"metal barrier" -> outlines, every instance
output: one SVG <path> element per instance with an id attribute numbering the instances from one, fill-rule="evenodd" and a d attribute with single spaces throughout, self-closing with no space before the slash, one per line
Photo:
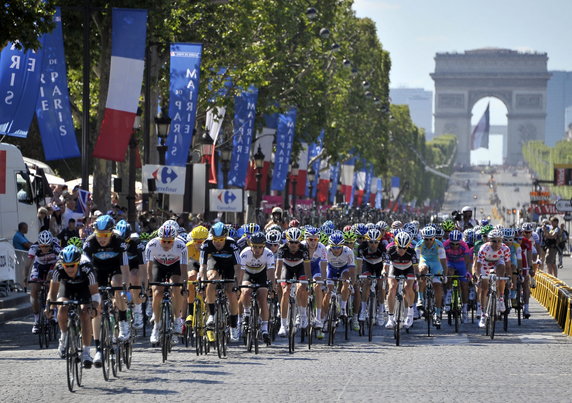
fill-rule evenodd
<path id="1" fill-rule="evenodd" d="M 537 285 L 535 289 L 531 289 L 531 295 L 541 304 L 546 308 L 551 316 L 555 318 L 561 328 L 566 335 L 572 336 L 572 288 L 564 282 L 553 276 L 543 272 L 537 272 L 535 277 Z"/>

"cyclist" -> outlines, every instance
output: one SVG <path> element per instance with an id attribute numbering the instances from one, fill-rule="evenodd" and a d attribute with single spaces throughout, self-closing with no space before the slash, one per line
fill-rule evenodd
<path id="1" fill-rule="evenodd" d="M 240 260 L 242 269 L 239 275 L 239 282 L 243 285 L 257 284 L 260 285 L 257 296 L 260 309 L 261 327 L 262 335 L 265 343 L 270 343 L 270 338 L 268 332 L 268 326 L 269 312 L 267 299 L 268 295 L 268 282 L 273 285 L 274 281 L 275 260 L 272 251 L 265 247 L 266 239 L 264 233 L 260 232 L 253 233 L 249 240 L 249 246 L 244 249 L 240 255 Z M 246 289 L 241 293 L 240 302 L 243 307 L 243 323 L 248 324 L 250 313 L 251 295 L 252 293 L 251 289 Z"/>
<path id="2" fill-rule="evenodd" d="M 60 252 L 60 247 L 57 239 L 53 237 L 50 231 L 44 230 L 39 233 L 38 237 L 38 241 L 31 246 L 28 252 L 28 256 L 31 261 L 32 267 L 29 277 L 29 281 L 33 282 L 31 285 L 30 299 L 34 316 L 34 324 L 32 329 L 32 333 L 37 334 L 39 330 L 38 326 L 40 311 L 40 305 L 38 299 L 38 295 L 41 287 L 38 281 L 47 281 Z"/>
<path id="3" fill-rule="evenodd" d="M 124 287 L 124 291 L 129 280 L 129 270 L 128 259 L 124 244 L 117 234 L 113 233 L 115 222 L 113 218 L 109 215 L 100 215 L 94 223 L 94 233 L 87 238 L 84 243 L 83 252 L 91 261 L 94 267 L 98 285 L 103 286 Z M 119 323 L 120 331 L 118 336 L 119 340 L 127 340 L 129 337 L 129 325 L 127 322 L 127 305 L 125 300 L 117 290 L 113 297 L 114 303 L 118 310 Z M 96 353 L 94 357 L 94 366 L 98 368 L 102 366 L 101 359 L 101 347 L 99 338 L 100 332 L 101 318 L 98 316 L 93 319 L 93 326 L 96 349 Z"/>
<path id="4" fill-rule="evenodd" d="M 363 275 L 368 275 L 381 276 L 385 257 L 386 247 L 381 243 L 383 235 L 379 229 L 373 228 L 366 233 L 366 237 L 367 241 L 359 245 L 357 259 L 357 272 Z M 383 326 L 384 320 L 385 306 L 383 302 L 385 298 L 385 291 L 382 287 L 382 280 L 377 280 L 377 287 L 379 291 L 377 294 L 377 317 L 376 321 L 379 326 Z M 367 317 L 367 308 L 369 297 L 369 292 L 365 291 L 361 301 L 359 321 L 364 321 Z M 363 290 L 369 290 L 371 280 L 367 279 L 363 283 Z"/>
<path id="5" fill-rule="evenodd" d="M 82 340 L 83 347 L 81 359 L 85 368 L 91 368 L 93 361 L 90 354 L 90 348 L 92 336 L 92 316 L 88 308 L 92 308 L 97 313 L 101 299 L 98 290 L 98 285 L 93 267 L 87 258 L 82 260 L 82 250 L 75 246 L 69 245 L 60 252 L 51 281 L 46 306 L 46 313 L 49 317 L 52 313 L 50 306 L 50 301 L 57 301 L 77 300 L 82 304 L 80 313 Z M 62 306 L 58 311 L 57 319 L 61 332 L 58 349 L 60 357 L 64 359 L 68 332 L 67 326 L 68 316 L 68 306 Z"/>
<path id="6" fill-rule="evenodd" d="M 343 281 L 341 288 L 341 300 L 340 305 L 341 311 L 340 316 L 343 317 L 347 316 L 347 304 L 350 294 L 350 281 L 355 281 L 355 259 L 353 251 L 344 244 L 344 239 L 342 231 L 335 231 L 329 238 L 329 244 L 326 249 L 327 251 L 327 277 L 328 283 L 326 296 L 324 296 L 323 307 L 326 312 L 328 311 L 331 292 L 334 288 L 334 284 L 331 280 L 335 279 Z"/>
<path id="7" fill-rule="evenodd" d="M 266 234 L 266 245 L 272 252 L 275 258 L 276 259 L 278 251 L 279 248 L 282 243 L 282 235 L 280 231 L 276 230 L 269 230 Z"/>
<path id="8" fill-rule="evenodd" d="M 354 331 L 359 331 L 359 325 L 358 312 L 360 311 L 361 303 L 361 291 L 358 282 L 352 284 L 353 296 L 353 308 L 352 326 Z M 352 250 L 354 254 L 354 260 L 356 260 L 357 255 L 360 244 L 357 243 L 357 234 L 350 225 L 346 225 L 342 231 L 344 239 L 344 246 L 346 246 Z M 375 228 L 375 224 L 369 223 L 374 226 Z"/>
<path id="9" fill-rule="evenodd" d="M 488 241 L 482 245 L 478 253 L 477 259 L 473 268 L 473 276 L 489 275 L 494 270 L 499 277 L 504 276 L 506 266 L 510 264 L 510 249 L 502 243 L 502 233 L 498 230 L 493 230 L 488 233 Z M 505 281 L 498 281 L 498 293 L 497 310 L 502 313 L 505 310 L 504 301 L 504 291 Z M 481 279 L 481 285 L 479 289 L 481 306 L 486 307 L 488 288 L 489 283 L 487 279 Z M 483 312 L 479 323 L 479 327 L 485 327 L 486 323 L 486 316 Z"/>
<path id="10" fill-rule="evenodd" d="M 467 268 L 470 267 L 470 259 L 471 253 L 468 245 L 462 240 L 463 234 L 458 230 L 453 230 L 449 235 L 449 239 L 444 242 L 443 245 L 446 255 L 447 275 L 452 275 L 463 276 L 460 279 L 461 297 L 462 301 L 462 323 L 467 323 L 468 317 L 467 313 L 468 299 L 468 289 Z M 451 298 L 450 281 L 448 285 L 447 295 L 445 299 L 447 301 L 446 304 L 450 304 Z"/>
<path id="11" fill-rule="evenodd" d="M 131 229 L 131 225 L 124 220 L 120 220 L 116 225 L 114 230 L 124 242 L 126 246 L 126 250 L 130 269 L 130 284 L 137 287 L 141 286 L 141 281 L 140 277 L 144 275 L 145 271 L 145 267 L 143 259 L 143 254 L 145 249 L 145 245 L 141 243 L 137 233 L 133 233 Z M 143 323 L 141 290 L 132 292 L 133 305 L 133 314 L 134 318 L 133 325 L 135 329 L 140 329 L 143 327 Z"/>
<path id="12" fill-rule="evenodd" d="M 398 281 L 395 277 L 401 275 L 407 276 L 404 292 L 404 302 L 407 307 L 407 315 L 403 326 L 408 327 L 412 326 L 414 312 L 413 310 L 414 296 L 413 286 L 415 278 L 415 270 L 418 262 L 416 252 L 411 246 L 411 237 L 406 231 L 401 231 L 396 234 L 393 242 L 389 244 L 385 258 L 384 266 L 384 270 L 388 275 L 388 320 L 385 326 L 387 328 L 393 328 L 396 324 L 394 315 L 396 292 L 397 294 Z"/>
<path id="13" fill-rule="evenodd" d="M 242 235 L 236 242 L 239 249 L 241 251 L 248 246 L 248 241 L 251 235 L 255 233 L 260 231 L 260 227 L 258 224 L 254 223 L 247 223 L 242 226 Z"/>
<path id="14" fill-rule="evenodd" d="M 207 228 L 203 226 L 195 226 L 188 235 L 186 244 L 188 261 L 188 281 L 196 281 L 198 273 L 200 269 L 200 250 L 202 245 L 208 237 L 209 233 Z M 189 325 L 192 321 L 192 305 L 194 302 L 196 295 L 196 288 L 194 284 L 190 283 L 188 287 L 188 315 L 186 320 Z"/>
<path id="15" fill-rule="evenodd" d="M 531 242 L 532 234 L 532 227 L 529 223 L 523 223 L 522 229 L 517 232 L 517 241 L 520 241 L 522 253 L 522 265 L 523 287 L 522 286 L 523 294 L 523 316 L 528 319 L 530 316 L 529 308 L 530 290 L 534 272 L 533 264 L 535 256 L 533 239 Z M 528 228 L 525 232 L 524 228 Z M 529 224 L 530 227 L 526 225 Z"/>
<path id="16" fill-rule="evenodd" d="M 301 243 L 308 248 L 311 264 L 311 271 L 313 280 L 320 281 L 325 278 L 327 265 L 327 251 L 325 246 L 319 242 L 319 230 L 316 228 L 308 225 L 305 229 L 305 240 Z M 316 307 L 315 323 L 313 325 L 316 329 L 321 329 L 323 325 L 321 318 L 323 299 L 322 285 L 318 284 L 314 284 L 313 287 L 315 295 Z M 324 337 L 320 330 L 318 336 Z"/>
<path id="17" fill-rule="evenodd" d="M 516 284 L 517 280 L 516 276 L 520 274 L 522 270 L 523 265 L 522 258 L 522 249 L 520 243 L 515 241 L 516 231 L 512 228 L 504 228 L 502 232 L 503 234 L 503 243 L 509 247 L 511 255 L 511 264 L 507 266 L 506 275 L 511 277 L 510 299 L 514 301 L 516 297 Z"/>
<path id="18" fill-rule="evenodd" d="M 186 244 L 182 240 L 177 238 L 177 231 L 175 226 L 168 224 L 163 224 L 159 229 L 156 237 L 148 242 L 145 249 L 145 260 L 147 264 L 147 274 L 148 282 L 164 282 L 170 280 L 174 283 L 178 283 L 187 278 L 187 268 L 188 260 Z M 150 342 L 154 344 L 159 342 L 159 333 L 161 326 L 160 317 L 162 296 L 164 291 L 164 287 L 156 286 L 152 286 L 153 295 L 152 304 L 154 325 L 150 337 Z M 182 332 L 183 320 L 181 316 L 184 311 L 184 298 L 179 287 L 173 287 L 173 299 L 174 333 L 179 334 Z"/>
<path id="19" fill-rule="evenodd" d="M 228 230 L 222 222 L 218 222 L 211 227 L 210 232 L 211 237 L 204 241 L 201 247 L 200 262 L 200 276 L 202 279 L 215 280 L 220 279 L 231 280 L 235 278 L 235 274 L 239 273 L 240 267 L 240 252 L 236 242 L 232 239 L 228 238 Z M 238 341 L 239 337 L 238 320 L 238 299 L 236 293 L 232 292 L 233 284 L 230 283 L 226 285 L 226 294 L 229 302 L 230 320 L 230 331 L 231 341 Z M 206 323 L 207 327 L 213 327 L 215 322 L 214 313 L 215 315 L 216 287 L 214 284 L 207 284 L 206 289 L 206 303 L 209 311 L 209 315 Z"/>
<path id="20" fill-rule="evenodd" d="M 421 234 L 423 239 L 416 245 L 415 249 L 419 263 L 419 270 L 420 274 L 425 274 L 429 273 L 433 275 L 433 284 L 435 299 L 435 304 L 434 325 L 440 326 L 441 313 L 443 304 L 443 291 L 441 277 L 443 273 L 443 268 L 446 267 L 446 256 L 442 242 L 436 239 L 437 234 L 437 230 L 429 225 L 422 229 Z M 418 303 L 418 307 L 423 307 L 423 296 L 426 286 L 426 278 L 422 277 L 419 280 Z"/>
<path id="21" fill-rule="evenodd" d="M 285 281 L 296 278 L 298 280 L 306 280 L 311 273 L 311 269 L 309 252 L 307 246 L 302 244 L 303 236 L 299 228 L 294 227 L 286 230 L 285 234 L 287 242 L 278 249 L 276 277 L 281 279 L 282 291 L 280 304 L 281 316 L 281 326 L 279 330 L 278 335 L 282 337 L 286 337 L 288 330 L 288 303 L 291 285 Z M 297 305 L 302 308 L 306 308 L 308 303 L 307 284 L 300 284 L 296 290 Z M 300 314 L 297 319 L 301 328 L 307 328 L 308 322 L 306 309 L 300 309 Z"/>

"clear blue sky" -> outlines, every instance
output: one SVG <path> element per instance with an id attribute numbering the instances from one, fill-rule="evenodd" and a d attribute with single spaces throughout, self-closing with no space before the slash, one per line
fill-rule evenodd
<path id="1" fill-rule="evenodd" d="M 493 47 L 546 52 L 549 58 L 548 69 L 572 71 L 572 0 L 367 0 L 354 0 L 354 8 L 358 17 L 370 17 L 376 22 L 379 38 L 384 48 L 390 52 L 392 62 L 391 87 L 419 87 L 434 91 L 434 86 L 429 74 L 435 69 L 434 57 L 437 52 L 457 52 L 486 47 Z M 506 115 L 506 108 L 499 101 L 501 110 L 491 104 L 491 124 L 506 124 L 506 117 L 502 116 L 503 108 Z M 475 107 L 473 121 L 478 121 L 486 104 L 479 113 Z"/>

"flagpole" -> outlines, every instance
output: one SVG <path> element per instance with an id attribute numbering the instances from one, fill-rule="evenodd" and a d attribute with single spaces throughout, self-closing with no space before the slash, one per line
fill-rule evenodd
<path id="1" fill-rule="evenodd" d="M 83 40 L 83 77 L 82 110 L 82 127 L 81 150 L 82 189 L 89 191 L 89 169 L 88 165 L 89 125 L 90 88 L 90 64 L 91 64 L 89 39 L 90 37 L 90 27 L 91 7 L 90 0 L 85 0 L 84 13 Z"/>

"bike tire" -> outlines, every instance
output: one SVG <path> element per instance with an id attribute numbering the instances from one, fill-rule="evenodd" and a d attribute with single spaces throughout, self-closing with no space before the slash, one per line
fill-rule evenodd
<path id="1" fill-rule="evenodd" d="M 289 353 L 293 355 L 295 348 L 295 335 L 296 331 L 295 324 L 295 319 L 294 321 L 296 306 L 293 299 L 289 304 L 288 322 L 289 324 L 288 333 Z"/>
<path id="2" fill-rule="evenodd" d="M 102 358 L 102 370 L 105 381 L 110 381 L 111 361 L 111 325 L 110 320 L 108 314 L 104 314 L 101 323 L 100 338 Z"/>
<path id="3" fill-rule="evenodd" d="M 40 349 L 47 348 L 48 348 L 48 330 L 45 321 L 46 319 L 43 313 L 43 311 L 41 311 L 38 323 L 38 340 L 40 348 Z"/>
<path id="4" fill-rule="evenodd" d="M 433 308 L 432 295 L 428 294 L 426 297 L 425 301 L 426 305 L 425 312 L 425 317 L 427 324 L 427 336 L 430 337 L 433 323 Z"/>
<path id="5" fill-rule="evenodd" d="M 328 346 L 333 346 L 334 344 L 335 339 L 336 321 L 336 303 L 332 298 L 332 301 L 330 301 L 330 304 L 328 316 Z"/>
<path id="6" fill-rule="evenodd" d="M 494 338 L 495 333 L 496 317 L 496 294 L 491 294 L 489 297 L 489 306 L 490 310 L 488 313 L 487 322 L 488 320 L 488 327 L 487 325 L 488 334 L 491 340 L 495 339 Z"/>
<path id="7" fill-rule="evenodd" d="M 257 301 L 253 297 L 253 301 L 251 313 L 251 321 L 249 324 L 250 329 L 251 339 L 253 343 L 255 355 L 259 353 L 259 340 L 260 334 L 259 313 L 259 309 Z"/>
<path id="8" fill-rule="evenodd" d="M 368 304 L 368 317 L 367 321 L 368 331 L 368 341 L 372 343 L 373 333 L 374 321 L 375 311 L 375 307 L 376 299 L 374 294 L 370 293 Z"/>
<path id="9" fill-rule="evenodd" d="M 76 382 L 77 386 L 82 387 L 83 366 L 83 362 L 81 360 L 81 355 L 83 347 L 81 331 L 78 317 L 78 322 L 74 325 L 76 336 L 75 348 L 76 350 L 76 363 L 75 368 L 76 374 Z"/>
<path id="10" fill-rule="evenodd" d="M 401 341 L 401 336 L 400 332 L 401 324 L 401 320 L 402 302 L 403 304 L 402 299 L 398 299 L 397 305 L 397 309 L 395 314 L 396 318 L 396 323 L 394 329 L 394 334 L 396 345 L 397 346 L 399 346 Z"/>
<path id="11" fill-rule="evenodd" d="M 517 322 L 518 326 L 521 326 L 522 320 L 523 309 L 522 298 L 522 283 L 519 275 L 517 280 L 516 289 L 516 306 L 515 308 L 517 312 Z"/>
<path id="12" fill-rule="evenodd" d="M 170 350 L 171 338 L 170 326 L 171 326 L 170 308 L 168 304 L 164 303 L 162 304 L 161 319 L 161 323 L 162 325 L 160 341 L 161 341 L 162 360 L 163 364 L 168 359 L 168 355 Z"/>
<path id="13" fill-rule="evenodd" d="M 224 352 L 224 348 L 225 336 L 224 337 L 225 329 L 225 325 L 224 323 L 222 306 L 218 302 L 216 305 L 216 310 L 215 333 L 217 353 L 220 360 L 225 356 Z"/>
<path id="14" fill-rule="evenodd" d="M 74 391 L 76 376 L 75 363 L 76 365 L 75 340 L 75 334 L 74 330 L 72 326 L 68 326 L 68 335 L 66 343 L 66 365 L 67 383 L 69 391 L 72 392 Z"/>
<path id="15" fill-rule="evenodd" d="M 132 353 L 133 345 L 131 339 L 124 344 L 123 349 L 123 360 L 127 369 L 131 369 L 132 359 Z"/>

